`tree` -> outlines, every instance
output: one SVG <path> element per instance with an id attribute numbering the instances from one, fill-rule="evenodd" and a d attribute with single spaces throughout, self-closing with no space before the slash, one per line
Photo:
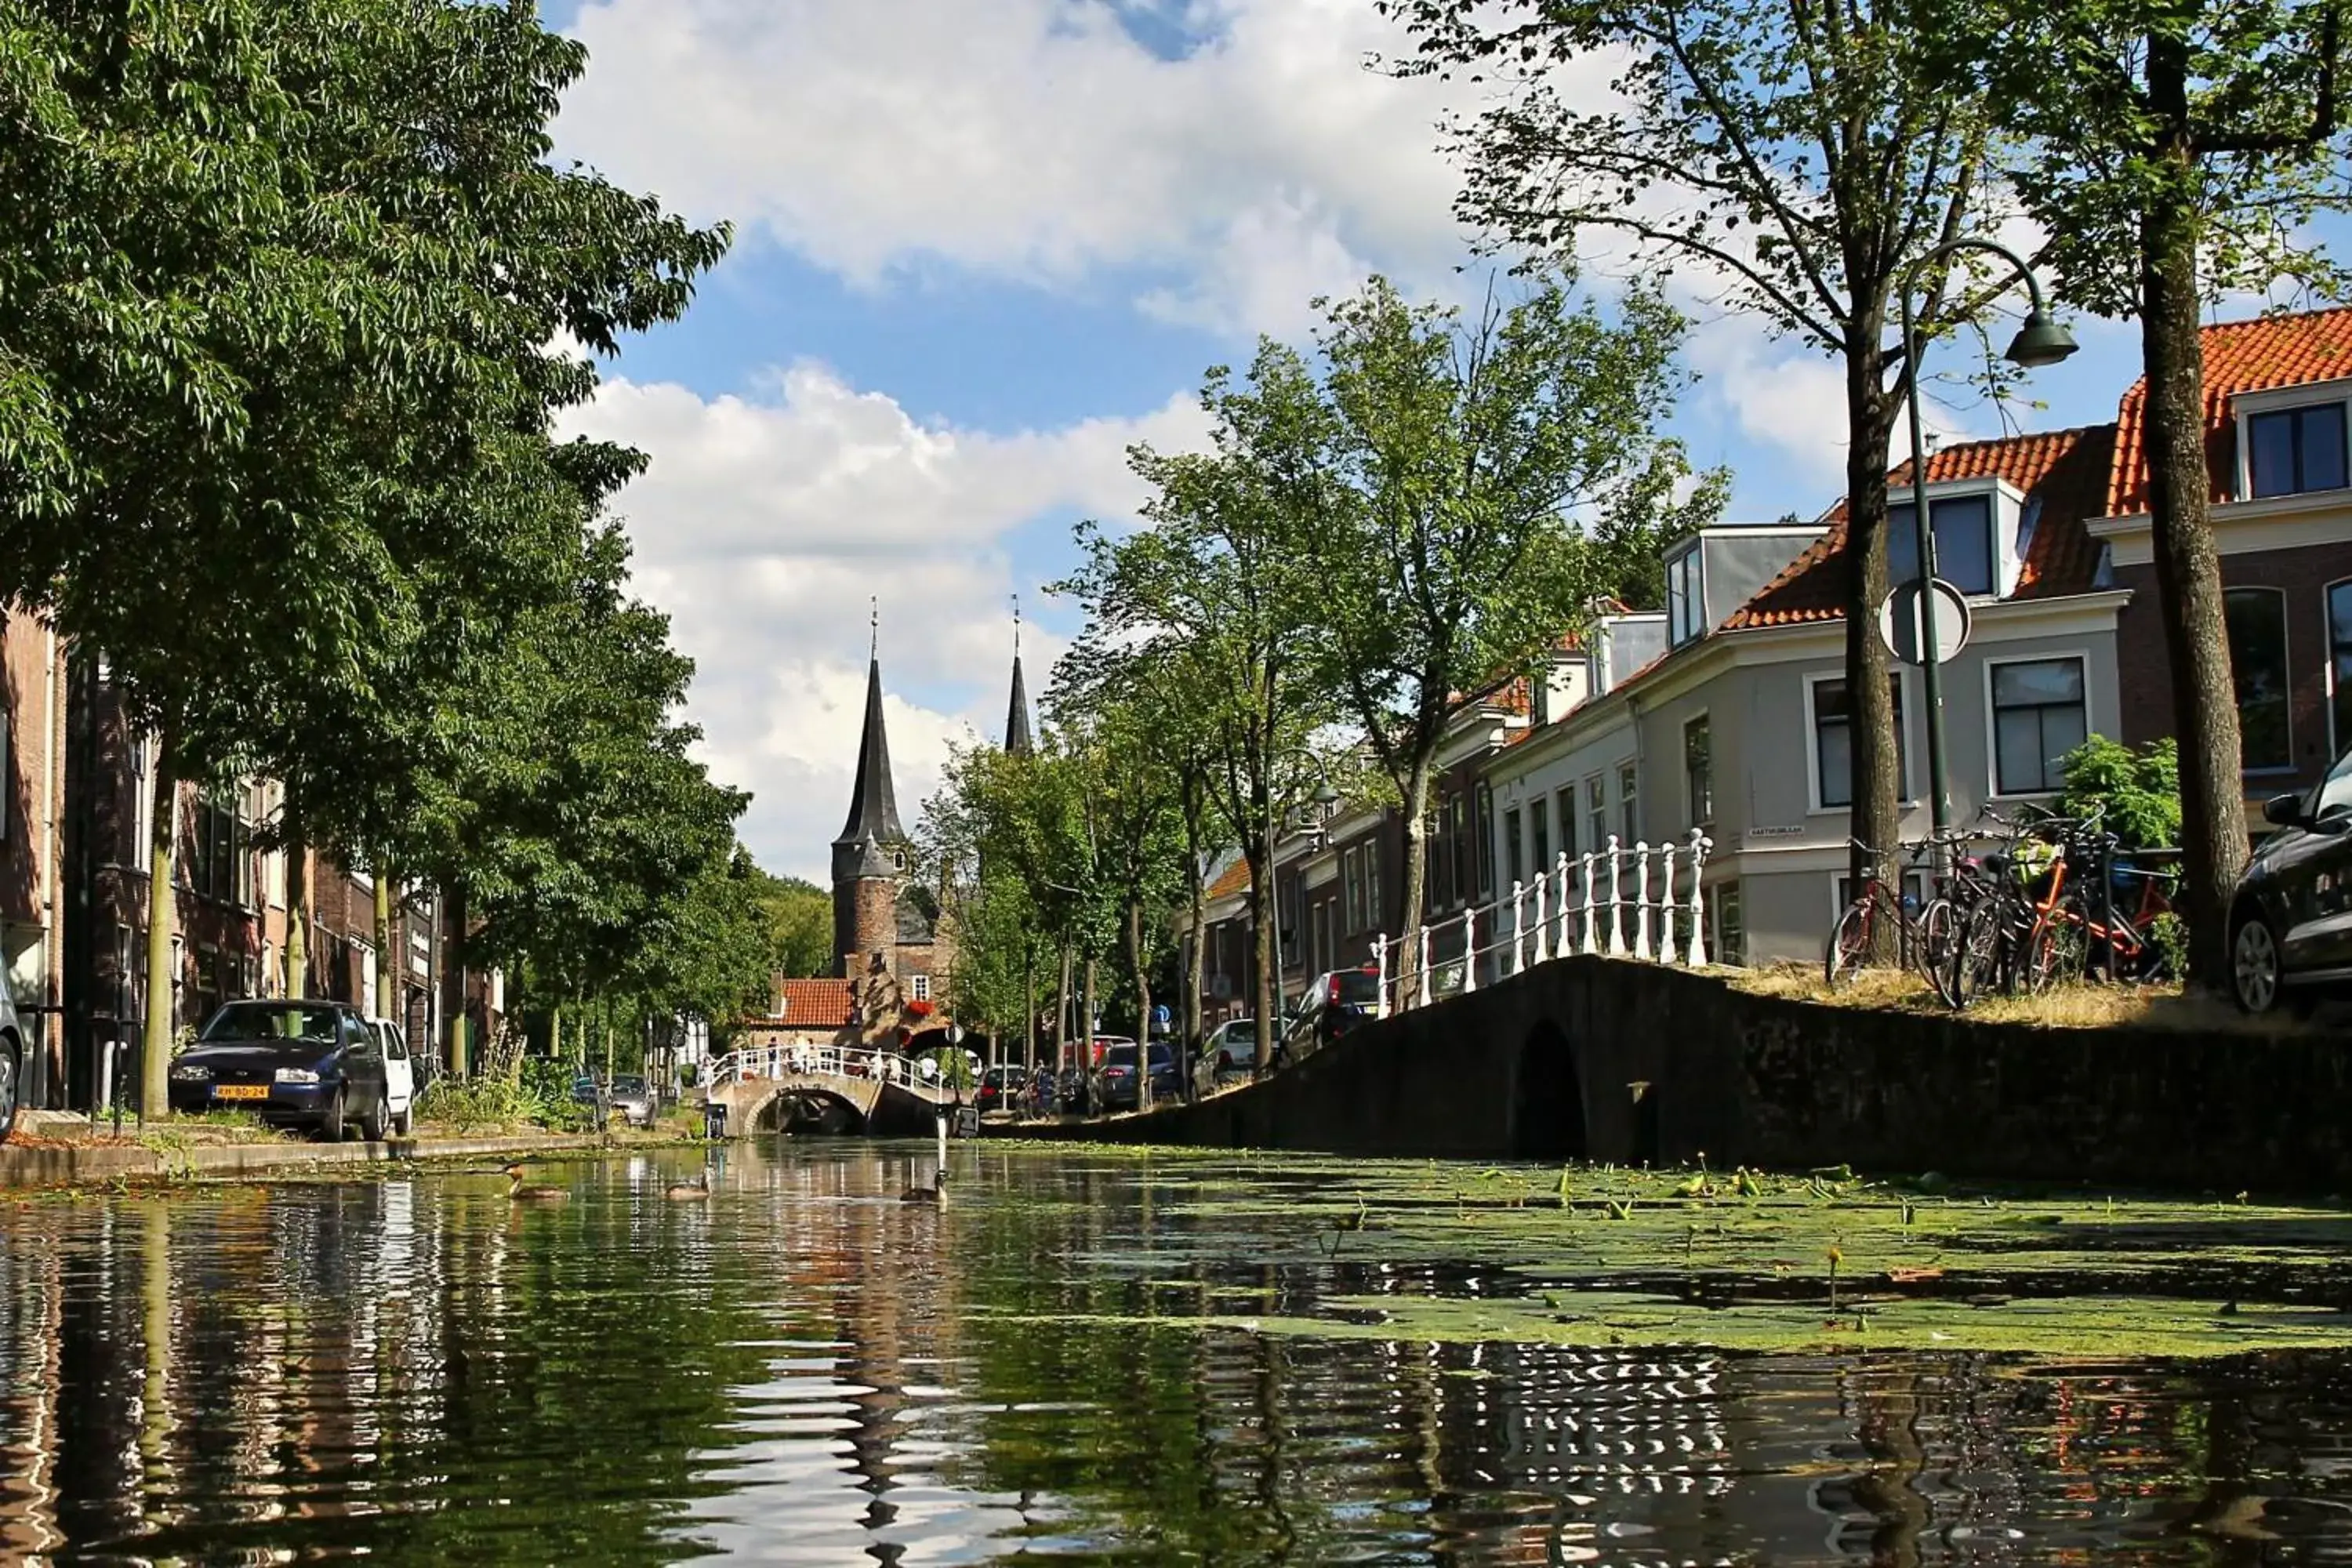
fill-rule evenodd
<path id="1" fill-rule="evenodd" d="M 1989 86 L 1996 120 L 2021 145 L 2013 185 L 2050 237 L 2042 251 L 2062 297 L 2098 315 L 2139 321 L 2145 377 L 2142 414 L 2155 574 L 2168 638 L 2183 802 L 2181 837 L 2192 983 L 2217 987 L 2227 982 L 2229 899 L 2247 855 L 2240 728 L 2211 522 L 2200 312 L 2204 300 L 2232 292 L 2264 292 L 2283 280 L 2331 288 L 2344 278 L 2306 226 L 2318 209 L 2345 202 L 2343 118 L 2336 89 L 2345 46 L 2336 0 L 2249 0 L 2242 4 L 2001 0 L 1933 15 L 1954 71 Z"/>
<path id="2" fill-rule="evenodd" d="M 14 210 L 52 231 L 11 246 L 0 319 L 12 357 L 0 370 L 0 468 L 16 468 L 0 510 L 13 593 L 83 646 L 106 651 L 128 721 L 157 737 L 159 811 L 152 859 L 146 1102 L 160 1107 L 169 1055 L 175 781 L 217 782 L 268 763 L 267 733 L 282 714 L 307 708 L 376 721 L 419 639 L 430 589 L 509 560 L 501 489 L 511 471 L 554 464 L 587 496 L 609 493 L 620 453 L 556 454 L 545 436 L 551 411 L 593 391 L 593 365 L 550 346 L 565 338 L 609 353 L 619 334 L 675 316 L 725 244 L 724 230 L 695 230 L 583 171 L 553 168 L 545 125 L 583 57 L 523 6 L 487 7 L 441 0 L 218 0 L 203 7 L 89 7 L 37 1 L 11 14 L 0 153 L 41 177 L 42 194 Z"/>
<path id="3" fill-rule="evenodd" d="M 1599 596 L 1629 574 L 1603 552 L 1689 532 L 1718 514 L 1727 484 L 1718 473 L 1675 499 L 1690 474 L 1679 446 L 1654 433 L 1679 387 L 1680 318 L 1652 290 L 1629 291 L 1609 321 L 1591 303 L 1571 306 L 1566 279 L 1549 277 L 1507 310 L 1491 303 L 1474 319 L 1433 305 L 1414 309 L 1381 279 L 1354 298 L 1326 305 L 1320 345 L 1326 418 L 1266 422 L 1266 428 L 1329 441 L 1328 452 L 1295 455 L 1294 465 L 1328 469 L 1343 495 L 1302 536 L 1323 589 L 1311 601 L 1319 672 L 1402 801 L 1405 835 L 1402 928 L 1420 925 L 1424 909 L 1430 787 L 1437 756 L 1457 718 L 1499 682 L 1532 674 Z"/>
<path id="4" fill-rule="evenodd" d="M 832 899 L 824 890 L 800 878 L 772 874 L 755 868 L 756 897 L 767 927 L 771 966 L 776 975 L 787 978 L 819 978 L 827 975 L 835 963 Z"/>
<path id="5" fill-rule="evenodd" d="M 1887 447 L 1914 369 L 1887 341 L 1895 287 L 1907 263 L 1961 232 L 1984 206 L 1990 132 L 1982 99 L 1951 74 L 1913 26 L 1913 0 L 1819 5 L 1811 0 L 1381 0 L 1383 13 L 1402 18 L 1419 51 L 1399 71 L 1496 78 L 1501 100 L 1454 133 L 1470 168 L 1459 212 L 1505 241 L 1563 256 L 1597 230 L 1630 246 L 1640 267 L 1696 272 L 1721 281 L 1727 301 L 1843 363 L 1847 439 L 1845 584 L 1847 688 L 1854 710 L 1852 835 L 1882 852 L 1879 865 L 1857 849 L 1852 870 L 1893 875 L 1892 854 L 1899 830 L 1897 763 L 1887 655 L 1874 634 L 1874 610 L 1886 593 Z M 1929 338 L 1973 317 L 1983 303 L 1955 277 L 1931 277 L 1919 319 Z M 1615 72 L 1605 93 L 1559 83 L 1549 73 L 1572 64 Z"/>
<path id="6" fill-rule="evenodd" d="M 1092 522 L 1077 530 L 1086 562 L 1076 576 L 1055 587 L 1078 598 L 1090 621 L 1068 657 L 1098 669 L 1132 660 L 1158 661 L 1192 693 L 1209 774 L 1208 794 L 1250 865 L 1256 956 L 1257 1063 L 1269 1068 L 1280 1007 L 1273 848 L 1278 825 L 1306 796 L 1323 771 L 1306 746 L 1332 710 L 1300 646 L 1298 628 L 1312 623 L 1316 583 L 1308 540 L 1341 491 L 1320 460 L 1330 441 L 1318 429 L 1328 417 L 1301 356 L 1279 344 L 1263 342 L 1243 389 L 1222 368 L 1210 373 L 1202 397 L 1213 418 L 1213 452 L 1169 456 L 1139 445 L 1129 464 L 1152 490 L 1143 510 L 1153 527 L 1116 539 Z"/>

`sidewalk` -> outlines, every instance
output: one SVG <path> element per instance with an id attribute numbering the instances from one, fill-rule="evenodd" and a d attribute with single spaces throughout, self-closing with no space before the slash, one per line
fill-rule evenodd
<path id="1" fill-rule="evenodd" d="M 128 1142 L 9 1143 L 0 1146 L 0 1190 L 176 1180 L 228 1181 L 292 1171 L 353 1168 L 389 1163 L 524 1155 L 575 1155 L 655 1146 L 670 1141 L 615 1142 L 586 1134 L 544 1132 L 476 1137 L 428 1135 L 413 1139 L 333 1144 L 287 1140 L 208 1144 L 161 1150 Z"/>

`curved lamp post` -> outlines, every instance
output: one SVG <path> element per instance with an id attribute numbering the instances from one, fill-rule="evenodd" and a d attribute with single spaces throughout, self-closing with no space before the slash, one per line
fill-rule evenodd
<path id="1" fill-rule="evenodd" d="M 2041 286 L 2028 263 L 2009 247 L 1984 238 L 1961 238 L 1940 245 L 1910 263 L 1900 279 L 1901 324 L 1908 373 L 1908 402 L 1916 549 L 1922 583 L 1919 608 L 1924 694 L 1927 707 L 1931 823 L 1938 837 L 1948 828 L 1949 803 L 1945 767 L 1945 731 L 1941 696 L 1935 595 L 1926 586 L 1936 579 L 1936 560 L 1928 497 L 1920 392 L 1922 351 L 1913 309 L 1913 297 L 1920 273 L 1933 264 L 1967 251 L 1990 253 L 2007 260 L 2026 283 L 2030 300 L 2029 314 L 2003 357 L 2027 370 L 2054 364 L 2074 354 L 2078 346 L 2067 329 L 2049 315 Z"/>

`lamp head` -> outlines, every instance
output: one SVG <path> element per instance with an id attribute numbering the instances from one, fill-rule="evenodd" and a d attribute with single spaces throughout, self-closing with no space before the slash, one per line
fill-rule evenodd
<path id="1" fill-rule="evenodd" d="M 2070 331 L 2041 308 L 2032 310 L 2004 354 L 2010 362 L 2028 369 L 2045 367 L 2058 363 L 2073 355 L 2079 347 Z"/>
<path id="2" fill-rule="evenodd" d="M 1318 806 L 1328 807 L 1339 803 L 1340 796 L 1327 778 L 1319 783 L 1310 797 Z"/>

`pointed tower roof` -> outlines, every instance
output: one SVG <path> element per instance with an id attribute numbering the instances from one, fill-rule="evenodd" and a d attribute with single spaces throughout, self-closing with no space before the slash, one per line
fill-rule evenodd
<path id="1" fill-rule="evenodd" d="M 1031 729 L 1021 654 L 1022 624 L 1019 597 L 1016 594 L 1013 598 L 1013 659 L 1009 709 L 1005 730 L 1004 751 L 1008 755 L 1027 756 L 1034 753 L 1034 746 Z"/>
<path id="2" fill-rule="evenodd" d="M 1029 709 L 1021 658 L 1017 651 L 1013 661 L 1009 711 L 1005 731 L 1004 750 L 1009 755 L 1026 756 L 1033 754 L 1034 748 L 1029 717 Z"/>
<path id="3" fill-rule="evenodd" d="M 864 876 L 890 876 L 896 869 L 883 846 L 901 842 L 906 838 L 898 814 L 888 753 L 877 656 L 871 658 L 865 713 L 850 810 L 841 834 L 834 843 L 835 880 Z"/>

